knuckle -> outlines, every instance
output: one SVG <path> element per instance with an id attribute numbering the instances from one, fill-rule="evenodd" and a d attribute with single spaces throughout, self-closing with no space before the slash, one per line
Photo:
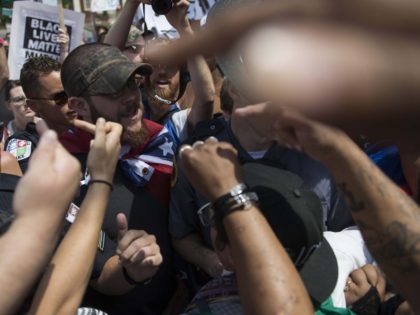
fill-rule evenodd
<path id="1" fill-rule="evenodd" d="M 149 236 L 148 234 L 148 240 L 152 243 L 156 243 L 156 239 L 155 235 L 150 234 Z"/>

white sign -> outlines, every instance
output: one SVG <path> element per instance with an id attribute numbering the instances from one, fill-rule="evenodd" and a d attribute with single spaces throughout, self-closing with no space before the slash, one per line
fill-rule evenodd
<path id="1" fill-rule="evenodd" d="M 115 11 L 117 8 L 119 4 L 119 0 L 91 0 L 91 4 L 90 11 L 94 12 L 105 11 Z"/>
<path id="2" fill-rule="evenodd" d="M 42 0 L 42 3 L 45 4 L 53 6 L 57 6 L 57 0 Z"/>
<path id="3" fill-rule="evenodd" d="M 58 60 L 60 53 L 59 45 L 57 42 L 58 36 L 59 20 L 57 7 L 29 1 L 14 1 L 8 63 L 9 65 L 10 79 L 15 80 L 20 78 L 20 70 L 27 59 L 34 56 L 46 55 Z M 84 14 L 64 9 L 64 24 L 66 25 L 70 40 L 69 45 L 71 51 L 82 43 L 83 36 Z"/>

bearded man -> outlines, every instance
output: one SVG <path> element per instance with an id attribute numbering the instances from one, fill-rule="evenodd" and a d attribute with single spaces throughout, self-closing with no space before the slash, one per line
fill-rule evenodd
<path id="1" fill-rule="evenodd" d="M 112 314 L 161 314 L 174 291 L 175 279 L 172 270 L 172 253 L 167 228 L 169 195 L 173 155 L 175 148 L 174 140 L 165 127 L 143 118 L 143 106 L 137 82 L 138 76 L 149 76 L 153 70 L 149 64 L 134 64 L 115 47 L 103 44 L 88 44 L 80 46 L 71 52 L 63 64 L 61 74 L 62 83 L 69 98 L 69 106 L 77 112 L 87 122 L 94 122 L 98 117 L 123 125 L 122 148 L 119 161 L 113 182 L 114 190 L 111 194 L 102 229 L 100 242 L 92 276 L 91 287 L 84 303 Z M 128 234 L 133 247 L 133 254 L 129 257 L 122 257 L 119 250 L 126 245 L 121 240 L 115 218 L 118 213 L 124 213 L 128 221 Z M 74 134 L 68 136 L 65 146 L 85 164 L 84 143 Z M 85 187 L 90 182 L 88 169 L 82 182 L 82 198 Z"/>

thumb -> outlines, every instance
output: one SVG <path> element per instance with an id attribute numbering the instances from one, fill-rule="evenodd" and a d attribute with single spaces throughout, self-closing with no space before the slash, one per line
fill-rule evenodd
<path id="1" fill-rule="evenodd" d="M 117 228 L 118 232 L 118 242 L 122 239 L 128 230 L 128 224 L 126 216 L 124 213 L 118 213 L 116 217 Z"/>
<path id="2" fill-rule="evenodd" d="M 54 131 L 46 130 L 42 135 L 38 145 L 38 150 L 35 150 L 31 158 L 29 163 L 29 167 L 35 164 L 37 168 L 44 168 L 49 169 L 55 161 L 56 155 L 56 149 L 59 145 L 57 135 Z"/>

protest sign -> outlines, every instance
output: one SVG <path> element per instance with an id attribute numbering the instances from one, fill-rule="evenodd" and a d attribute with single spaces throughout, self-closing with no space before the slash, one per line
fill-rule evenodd
<path id="1" fill-rule="evenodd" d="M 53 6 L 57 6 L 57 0 L 42 0 L 42 3 L 45 4 Z"/>
<path id="2" fill-rule="evenodd" d="M 60 48 L 57 42 L 58 37 L 59 19 L 57 7 L 29 1 L 19 1 L 14 3 L 13 10 L 11 33 L 11 39 L 8 58 L 10 75 L 10 79 L 18 79 L 20 75 L 20 69 L 27 59 L 34 56 L 46 55 L 58 60 L 60 53 Z M 84 15 L 70 10 L 64 10 L 64 22 L 70 39 L 69 46 L 70 51 L 80 45 L 83 37 Z"/>

